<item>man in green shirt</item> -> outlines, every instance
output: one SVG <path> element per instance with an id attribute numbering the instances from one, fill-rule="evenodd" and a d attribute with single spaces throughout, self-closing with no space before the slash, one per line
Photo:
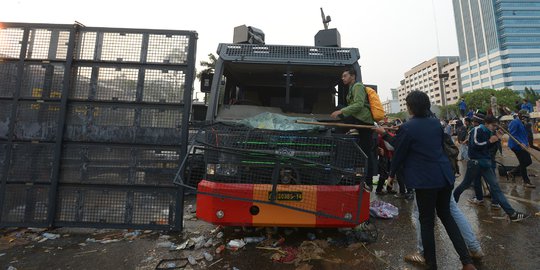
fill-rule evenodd
<path id="1" fill-rule="evenodd" d="M 356 82 L 356 71 L 351 68 L 346 70 L 342 74 L 342 80 L 344 84 L 349 87 L 349 90 L 346 98 L 347 106 L 332 113 L 331 117 L 336 119 L 340 118 L 344 120 L 344 122 L 350 124 L 369 125 L 373 125 L 374 121 L 371 112 L 368 97 L 364 85 L 360 82 Z M 358 144 L 362 150 L 366 155 L 368 159 L 368 165 L 366 179 L 366 183 L 368 191 L 371 191 L 372 187 L 372 179 L 374 171 L 374 144 L 373 130 L 368 128 L 357 129 L 358 135 Z"/>

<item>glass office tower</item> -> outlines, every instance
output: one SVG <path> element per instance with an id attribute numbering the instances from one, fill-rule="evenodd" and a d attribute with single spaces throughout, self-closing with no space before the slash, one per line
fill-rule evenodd
<path id="1" fill-rule="evenodd" d="M 523 91 L 525 87 L 531 87 L 535 90 L 540 90 L 540 0 L 453 0 L 454 13 L 458 40 L 463 92 L 486 88 L 492 88 L 497 89 L 508 88 L 518 91 Z"/>

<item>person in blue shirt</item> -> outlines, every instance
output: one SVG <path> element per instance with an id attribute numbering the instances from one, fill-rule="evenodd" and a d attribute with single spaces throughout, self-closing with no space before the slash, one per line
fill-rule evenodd
<path id="1" fill-rule="evenodd" d="M 474 115 L 474 113 L 473 109 L 469 109 L 468 113 L 467 114 L 467 118 L 472 119 Z"/>
<path id="2" fill-rule="evenodd" d="M 521 110 L 525 110 L 529 113 L 533 112 L 533 107 L 531 103 L 530 102 L 529 103 L 527 99 L 523 99 L 521 106 Z"/>
<path id="3" fill-rule="evenodd" d="M 465 117 L 465 113 L 467 108 L 467 106 L 465 102 L 464 98 L 461 98 L 460 102 L 459 103 L 459 108 L 461 115 L 462 119 L 463 118 Z"/>
<path id="4" fill-rule="evenodd" d="M 476 269 L 472 263 L 472 260 L 460 231 L 450 211 L 450 201 L 455 180 L 454 173 L 448 157 L 443 149 L 443 130 L 438 119 L 434 117 L 430 110 L 431 103 L 428 96 L 424 92 L 416 90 L 409 93 L 405 99 L 407 108 L 412 118 L 400 127 L 395 137 L 395 151 L 391 163 L 390 176 L 394 176 L 398 170 L 403 170 L 404 180 L 407 187 L 415 190 L 421 230 L 421 237 L 424 249 L 424 256 L 427 269 L 437 269 L 434 229 L 436 213 L 444 226 L 458 254 L 463 265 L 463 269 L 469 270 Z"/>
<path id="5" fill-rule="evenodd" d="M 467 163 L 467 170 L 461 184 L 455 189 L 453 194 L 457 203 L 464 190 L 468 188 L 474 180 L 482 176 L 488 185 L 491 193 L 492 199 L 497 202 L 513 222 L 518 222 L 531 216 L 526 213 L 519 212 L 513 209 L 502 192 L 499 185 L 492 166 L 491 151 L 503 135 L 495 132 L 496 126 L 496 119 L 492 116 L 486 116 L 484 123 L 486 124 L 481 124 L 473 129 L 469 137 L 469 155 L 470 159 Z"/>
<path id="6" fill-rule="evenodd" d="M 514 174 L 519 171 L 520 175 L 522 176 L 525 187 L 530 188 L 534 188 L 536 187 L 531 181 L 528 176 L 527 167 L 532 164 L 532 160 L 529 152 L 524 149 L 529 147 L 529 142 L 526 129 L 522 121 L 529 117 L 528 111 L 524 110 L 520 110 L 518 113 L 518 117 L 511 121 L 508 127 L 509 132 L 519 143 L 514 140 L 511 137 L 508 142 L 508 146 L 515 154 L 520 164 L 513 170 L 508 172 L 508 176 L 514 178 Z"/>

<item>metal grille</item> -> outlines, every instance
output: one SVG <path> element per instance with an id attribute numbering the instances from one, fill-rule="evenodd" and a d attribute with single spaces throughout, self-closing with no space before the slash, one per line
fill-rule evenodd
<path id="1" fill-rule="evenodd" d="M 316 190 L 317 185 L 342 186 L 348 186 L 359 185 L 363 182 L 364 174 L 367 164 L 367 158 L 356 143 L 354 137 L 341 137 L 334 135 L 315 134 L 307 132 L 289 132 L 254 129 L 243 126 L 220 124 L 215 124 L 201 129 L 194 139 L 193 144 L 198 146 L 195 150 L 195 155 L 185 160 L 188 171 L 187 175 L 178 174 L 177 183 L 193 189 L 197 188 L 197 183 L 202 179 L 214 182 L 233 184 L 231 189 L 235 190 L 235 183 L 239 188 L 248 184 L 256 184 L 267 185 L 267 187 L 248 191 L 244 194 L 237 192 L 238 198 L 250 198 L 254 201 L 259 201 L 268 203 L 281 204 L 276 198 L 276 192 L 289 185 L 300 185 L 299 190 L 308 192 Z M 318 210 L 330 214 L 332 209 L 326 209 L 324 205 L 331 205 L 337 198 L 306 197 L 299 203 L 286 204 L 300 210 L 310 212 L 315 211 L 305 206 L 322 205 Z M 229 196 L 226 194 L 217 193 L 209 195 L 218 196 Z"/>
<path id="2" fill-rule="evenodd" d="M 60 226 L 66 226 L 83 223 L 90 224 L 109 224 L 110 228 L 119 225 L 123 227 L 135 227 L 144 228 L 163 227 L 176 223 L 179 217 L 175 214 L 177 193 L 153 191 L 133 191 L 102 189 L 92 189 L 70 188 L 60 188 L 57 216 L 57 221 Z"/>
<path id="3" fill-rule="evenodd" d="M 59 60 L 66 59 L 68 47 L 68 42 L 70 34 L 70 31 L 56 29 L 30 29 L 29 33 L 28 48 L 26 54 L 26 59 L 40 59 Z"/>
<path id="4" fill-rule="evenodd" d="M 2 222 L 7 225 L 17 225 L 32 224 L 41 225 L 45 224 L 48 213 L 49 195 L 48 197 L 49 188 L 46 186 L 32 186 L 16 184 L 8 184 L 5 189 L 4 206 L 2 209 Z"/>
<path id="5" fill-rule="evenodd" d="M 152 63 L 160 63 L 183 64 L 187 63 L 188 59 L 188 55 L 187 53 L 189 45 L 189 39 L 184 35 L 170 35 L 164 34 L 160 35 L 156 34 L 150 34 L 148 47 L 147 62 Z"/>
<path id="6" fill-rule="evenodd" d="M 15 138 L 19 140 L 29 140 L 50 141 L 54 141 L 57 135 L 58 127 L 58 120 L 60 108 L 60 104 L 47 102 L 35 102 L 25 101 L 19 103 L 17 110 L 17 115 L 14 132 Z"/>
<path id="7" fill-rule="evenodd" d="M 137 106 L 102 104 L 98 105 L 88 104 L 78 104 L 69 107 L 68 112 L 67 121 L 66 140 L 84 142 L 123 142 L 147 144 L 168 145 L 177 145 L 181 143 L 182 113 L 182 108 L 174 108 L 170 107 L 164 108 L 156 106 Z"/>
<path id="8" fill-rule="evenodd" d="M 4 178 L 3 177 L 3 169 L 5 164 L 7 148 L 7 144 L 0 142 L 0 179 Z"/>
<path id="9" fill-rule="evenodd" d="M 12 98 L 15 91 L 17 80 L 17 64 L 12 62 L 5 62 L 0 64 L 0 98 L 4 97 L 5 98 Z M 1 40 L 0 43 L 1 45 Z M 0 48 L 1 49 L 4 47 Z"/>
<path id="10" fill-rule="evenodd" d="M 187 150 L 189 113 L 194 76 L 196 33 L 185 31 L 100 28 L 71 25 L 0 23 L 0 111 L 0 226 L 65 226 L 170 229 L 180 230 L 182 226 L 183 200 L 181 189 L 172 183 Z"/>
<path id="11" fill-rule="evenodd" d="M 19 95 L 25 98 L 48 99 L 60 99 L 63 86 L 62 80 L 65 72 L 63 64 L 42 64 L 38 65 L 25 65 L 24 72 L 23 85 Z"/>
<path id="12" fill-rule="evenodd" d="M 9 127 L 11 120 L 12 106 L 10 102 L 6 101 L 0 100 L 0 140 L 6 140 L 8 139 L 9 131 Z"/>
<path id="13" fill-rule="evenodd" d="M 12 148 L 11 159 L 11 165 L 9 173 L 8 182 L 39 183 L 50 183 L 53 165 L 54 144 L 18 143 L 20 144 L 14 144 Z M 31 167 L 27 165 L 31 163 Z"/>
<path id="14" fill-rule="evenodd" d="M 186 76 L 185 70 L 145 70 L 144 84 L 143 101 L 148 102 L 173 103 L 183 103 L 183 92 Z"/>
<path id="15" fill-rule="evenodd" d="M 24 30 L 20 28 L 4 28 L 0 30 L 0 58 L 19 58 L 21 50 L 21 46 L 23 42 L 23 38 Z"/>
<path id="16" fill-rule="evenodd" d="M 73 145 L 71 144 L 64 147 L 62 159 L 62 166 L 60 182 L 65 183 L 105 184 L 116 185 L 124 185 L 131 184 L 153 186 L 173 186 L 172 181 L 180 163 L 180 153 L 174 148 L 157 148 L 87 145 Z"/>
<path id="17" fill-rule="evenodd" d="M 321 64 L 328 65 L 336 64 L 351 65 L 355 63 L 360 57 L 358 49 L 354 48 L 311 47 L 307 46 L 262 45 L 248 44 L 220 44 L 218 51 L 219 56 L 226 61 L 230 61 L 241 60 L 247 62 L 251 61 L 256 62 L 276 62 L 281 63 L 285 62 Z"/>

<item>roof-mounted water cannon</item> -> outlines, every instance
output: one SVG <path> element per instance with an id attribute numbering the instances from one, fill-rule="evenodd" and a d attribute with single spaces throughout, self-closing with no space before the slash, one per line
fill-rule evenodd
<path id="1" fill-rule="evenodd" d="M 241 25 L 234 28 L 233 43 L 250 44 L 255 44 L 264 45 L 265 43 L 265 35 L 263 31 L 257 28 L 251 26 Z"/>
<path id="2" fill-rule="evenodd" d="M 328 29 L 328 25 L 331 21 L 331 17 L 329 15 L 325 16 L 323 9 L 324 8 L 320 8 L 322 20 L 324 28 L 324 30 L 320 30 L 315 36 L 315 46 L 334 47 L 341 47 L 341 38 L 339 32 L 336 28 Z"/>

